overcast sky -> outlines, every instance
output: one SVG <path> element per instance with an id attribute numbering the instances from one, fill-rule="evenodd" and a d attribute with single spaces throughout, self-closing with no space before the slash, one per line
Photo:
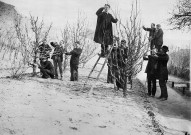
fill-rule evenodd
<path id="1" fill-rule="evenodd" d="M 76 20 L 79 10 L 86 16 L 89 23 L 89 27 L 93 30 L 95 30 L 96 22 L 96 17 L 95 12 L 107 2 L 106 0 L 0 0 L 9 4 L 14 5 L 17 11 L 22 14 L 26 16 L 30 13 L 36 16 L 43 17 L 47 23 L 53 22 L 54 26 L 60 29 L 63 28 L 66 22 L 72 22 Z M 179 31 L 175 31 L 169 30 L 169 26 L 168 26 L 166 21 L 169 16 L 169 12 L 171 11 L 177 0 L 138 0 L 140 12 L 140 16 L 142 20 L 143 25 L 150 28 L 150 24 L 153 22 L 157 24 L 161 24 L 164 31 L 164 44 L 179 46 L 183 46 L 191 44 L 191 33 Z M 108 1 L 114 11 L 117 7 L 120 12 L 122 18 L 124 19 L 128 17 L 130 13 L 131 6 L 132 0 L 108 0 Z"/>

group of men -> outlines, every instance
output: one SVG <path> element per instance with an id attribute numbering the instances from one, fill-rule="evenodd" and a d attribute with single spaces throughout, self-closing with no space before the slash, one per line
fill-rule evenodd
<path id="1" fill-rule="evenodd" d="M 166 83 L 168 79 L 168 72 L 167 65 L 169 58 L 168 54 L 166 53 L 169 51 L 167 46 L 163 45 L 163 30 L 161 29 L 161 25 L 159 24 L 156 25 L 156 29 L 154 23 L 152 23 L 151 26 L 151 28 L 145 28 L 143 25 L 143 29 L 147 31 L 149 31 L 149 39 L 151 55 L 147 56 L 149 57 L 144 57 L 144 60 L 148 60 L 148 63 L 146 69 L 147 76 L 148 92 L 148 96 L 155 97 L 156 91 L 156 82 L 157 78 L 159 81 L 159 85 L 161 90 L 161 95 L 157 98 L 163 101 L 168 99 L 168 95 Z"/>
<path id="2" fill-rule="evenodd" d="M 58 69 L 59 67 L 60 75 L 60 79 L 62 79 L 63 75 L 62 65 L 63 59 L 63 55 L 71 55 L 70 64 L 71 77 L 70 80 L 73 81 L 77 81 L 78 79 L 78 72 L 79 58 L 82 52 L 82 50 L 80 47 L 80 42 L 78 41 L 75 42 L 73 46 L 74 48 L 72 51 L 68 52 L 63 48 L 64 42 L 61 40 L 59 44 L 56 42 L 50 42 L 50 44 L 54 49 L 52 56 L 50 57 L 50 53 L 52 50 L 52 49 L 47 43 L 46 38 L 41 45 L 40 44 L 38 48 L 39 52 L 39 56 L 40 64 L 38 64 L 39 70 L 40 68 L 40 73 L 42 74 L 42 78 L 47 78 L 58 79 Z M 49 59 L 50 58 L 53 60 L 53 65 Z"/>
<path id="3" fill-rule="evenodd" d="M 115 38 L 114 40 L 114 46 L 110 54 L 110 57 L 108 59 L 108 70 L 107 83 L 114 83 L 114 85 L 119 91 L 119 88 L 123 89 L 125 88 L 125 84 L 126 78 L 125 70 L 127 59 L 128 48 L 126 46 L 126 40 L 121 40 L 120 44 L 118 40 L 117 42 Z"/>
<path id="4" fill-rule="evenodd" d="M 119 39 L 117 40 L 113 37 L 112 23 L 117 23 L 118 19 L 113 17 L 109 12 L 110 6 L 109 4 L 105 4 L 104 7 L 100 7 L 96 13 L 97 17 L 97 24 L 94 37 L 94 42 L 101 44 L 101 52 L 100 56 L 105 58 L 108 54 L 109 46 L 115 44 L 111 52 L 110 56 L 108 60 L 108 77 L 107 82 L 112 84 L 115 79 L 115 84 L 117 85 L 117 89 L 122 88 L 123 90 L 125 81 L 128 81 L 124 71 L 125 70 L 125 66 L 127 62 L 127 48 L 125 40 L 121 40 L 121 43 L 119 43 Z M 155 29 L 155 25 L 153 22 L 150 29 L 143 26 L 143 30 L 149 31 L 149 41 L 150 45 L 151 53 L 148 57 L 144 57 L 144 60 L 149 60 L 146 68 L 148 87 L 148 95 L 154 97 L 156 93 L 156 79 L 159 79 L 159 83 L 161 90 L 161 96 L 158 98 L 162 100 L 167 100 L 168 96 L 166 82 L 168 80 L 168 76 L 167 63 L 169 59 L 168 53 L 168 47 L 163 44 L 163 31 L 160 24 L 157 24 Z M 74 81 L 78 80 L 78 72 L 79 58 L 83 50 L 79 47 L 80 43 L 78 40 L 74 44 L 74 48 L 71 52 L 67 52 L 63 47 L 63 40 L 59 44 L 56 42 L 50 42 L 50 45 L 55 49 L 52 56 L 54 67 L 48 59 L 50 58 L 50 53 L 52 50 L 50 46 L 46 43 L 45 39 L 43 43 L 39 46 L 40 54 L 40 63 L 39 67 L 43 78 L 49 78 L 49 77 L 53 78 L 58 79 L 57 67 L 59 67 L 61 77 L 62 79 L 62 69 L 63 55 L 71 55 L 70 64 L 71 76 L 70 81 Z"/>
<path id="5" fill-rule="evenodd" d="M 155 29 L 155 25 L 156 24 L 152 23 L 150 28 L 146 28 L 143 26 L 143 30 L 149 31 L 149 40 L 151 52 L 151 55 L 148 56 L 148 58 L 144 57 L 144 59 L 148 59 L 148 64 L 146 70 L 148 82 L 148 95 L 154 97 L 156 92 L 156 79 L 159 79 L 159 83 L 161 90 L 161 96 L 158 98 L 161 100 L 167 100 L 168 96 L 166 84 L 167 79 L 168 81 L 168 76 L 167 63 L 169 59 L 169 57 L 167 53 L 168 51 L 168 47 L 164 45 L 163 44 L 163 31 L 160 24 L 157 24 Z M 113 38 L 112 23 L 117 23 L 118 19 L 113 17 L 109 12 L 110 6 L 109 4 L 105 4 L 104 7 L 99 8 L 96 13 L 97 17 L 97 24 L 94 37 L 94 41 L 97 43 L 101 44 L 101 57 L 106 57 L 108 54 L 108 46 L 113 44 Z M 111 59 L 113 59 L 108 62 L 113 61 L 115 66 L 115 64 L 118 65 L 120 64 L 115 61 L 116 60 L 125 59 L 125 55 L 121 54 L 120 54 L 123 58 L 118 57 L 120 56 L 115 56 L 111 54 Z M 112 70 L 110 65 L 109 67 L 108 65 L 108 82 L 112 82 L 113 81 L 111 75 L 113 72 L 113 70 L 115 71 L 116 66 L 115 67 L 114 65 Z M 116 71 L 114 76 L 114 78 L 118 78 L 118 86 L 116 87 L 121 88 L 120 84 L 122 84 L 122 82 L 120 78 L 123 78 L 124 74 L 118 74 Z M 119 45 L 118 49 L 113 48 L 112 52 L 118 51 L 117 52 L 118 55 L 120 51 L 119 51 L 121 47 Z M 120 72 L 123 73 L 125 72 Z"/>

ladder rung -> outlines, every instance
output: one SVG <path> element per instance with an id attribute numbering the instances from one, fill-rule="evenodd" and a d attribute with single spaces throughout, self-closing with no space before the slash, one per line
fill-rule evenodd
<path id="1" fill-rule="evenodd" d="M 99 72 L 101 71 L 95 70 L 92 71 Z"/>
<path id="2" fill-rule="evenodd" d="M 91 77 L 87 77 L 92 79 L 96 79 L 98 78 Z"/>
<path id="3" fill-rule="evenodd" d="M 96 64 L 103 65 L 102 63 L 98 63 Z"/>

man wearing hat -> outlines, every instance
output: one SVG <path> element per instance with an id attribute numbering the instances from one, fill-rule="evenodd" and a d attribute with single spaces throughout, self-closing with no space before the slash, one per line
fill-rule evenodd
<path id="1" fill-rule="evenodd" d="M 118 20 L 113 18 L 113 16 L 108 12 L 110 8 L 110 5 L 109 4 L 105 4 L 105 6 L 100 8 L 96 13 L 97 17 L 97 23 L 94 37 L 94 41 L 97 43 L 101 44 L 101 56 L 104 57 L 107 55 L 108 47 L 108 45 L 112 45 L 113 43 L 113 35 L 112 26 L 112 22 L 115 23 L 117 23 Z"/>
<path id="2" fill-rule="evenodd" d="M 165 45 L 161 47 L 160 52 L 156 53 L 156 55 L 155 56 L 151 56 L 153 57 L 158 61 L 157 65 L 157 69 L 156 73 L 157 73 L 156 75 L 159 80 L 159 85 L 161 90 L 161 94 L 159 98 L 160 100 L 161 98 L 161 101 L 167 100 L 168 99 L 168 95 L 166 83 L 168 79 L 168 72 L 167 65 L 169 58 L 168 54 L 166 53 L 169 51 L 167 45 L 166 47 Z"/>
<path id="3" fill-rule="evenodd" d="M 54 79 L 54 68 L 51 62 L 47 60 L 49 59 L 46 57 L 42 57 L 41 60 L 41 65 L 38 65 L 38 69 L 39 67 L 41 74 L 42 72 L 42 78 L 45 78 L 46 79 L 50 77 L 50 78 Z"/>
<path id="4" fill-rule="evenodd" d="M 79 59 L 82 52 L 82 49 L 78 46 L 80 46 L 80 42 L 78 41 L 77 40 L 74 44 L 74 48 L 71 52 L 67 52 L 64 54 L 69 55 L 71 55 L 70 64 L 70 68 L 71 76 L 70 80 L 73 81 L 77 81 L 78 79 L 78 71 Z"/>

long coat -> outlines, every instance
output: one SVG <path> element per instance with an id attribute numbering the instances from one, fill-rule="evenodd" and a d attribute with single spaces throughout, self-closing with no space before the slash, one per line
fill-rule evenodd
<path id="1" fill-rule="evenodd" d="M 71 55 L 70 64 L 70 66 L 78 66 L 79 64 L 79 59 L 82 52 L 82 49 L 80 48 L 75 48 L 70 52 L 64 54 L 69 55 Z"/>
<path id="2" fill-rule="evenodd" d="M 157 79 L 162 80 L 168 80 L 168 72 L 167 65 L 169 58 L 168 54 L 164 53 L 166 54 L 158 53 L 157 54 L 158 57 L 155 56 L 151 56 L 157 60 L 157 66 L 156 73 Z"/>
<path id="3" fill-rule="evenodd" d="M 113 18 L 113 17 L 110 13 L 102 12 L 104 9 L 103 7 L 99 9 L 98 10 L 96 13 L 97 17 L 98 15 L 97 22 L 94 38 L 94 41 L 97 43 L 107 45 L 111 45 L 113 42 L 113 35 L 112 26 L 112 22 L 115 23 L 119 20 Z"/>
<path id="4" fill-rule="evenodd" d="M 164 34 L 162 29 L 159 29 L 158 31 L 157 29 L 154 37 L 155 43 L 156 46 L 160 46 L 161 47 L 163 43 L 163 34 Z"/>
<path id="5" fill-rule="evenodd" d="M 157 75 L 157 66 L 158 62 L 156 58 L 152 57 L 152 55 L 149 55 L 148 58 L 145 57 L 142 59 L 147 60 L 148 60 L 148 62 L 146 67 L 145 74 L 146 72 L 148 76 L 155 76 L 155 78 L 157 78 L 156 73 Z"/>

